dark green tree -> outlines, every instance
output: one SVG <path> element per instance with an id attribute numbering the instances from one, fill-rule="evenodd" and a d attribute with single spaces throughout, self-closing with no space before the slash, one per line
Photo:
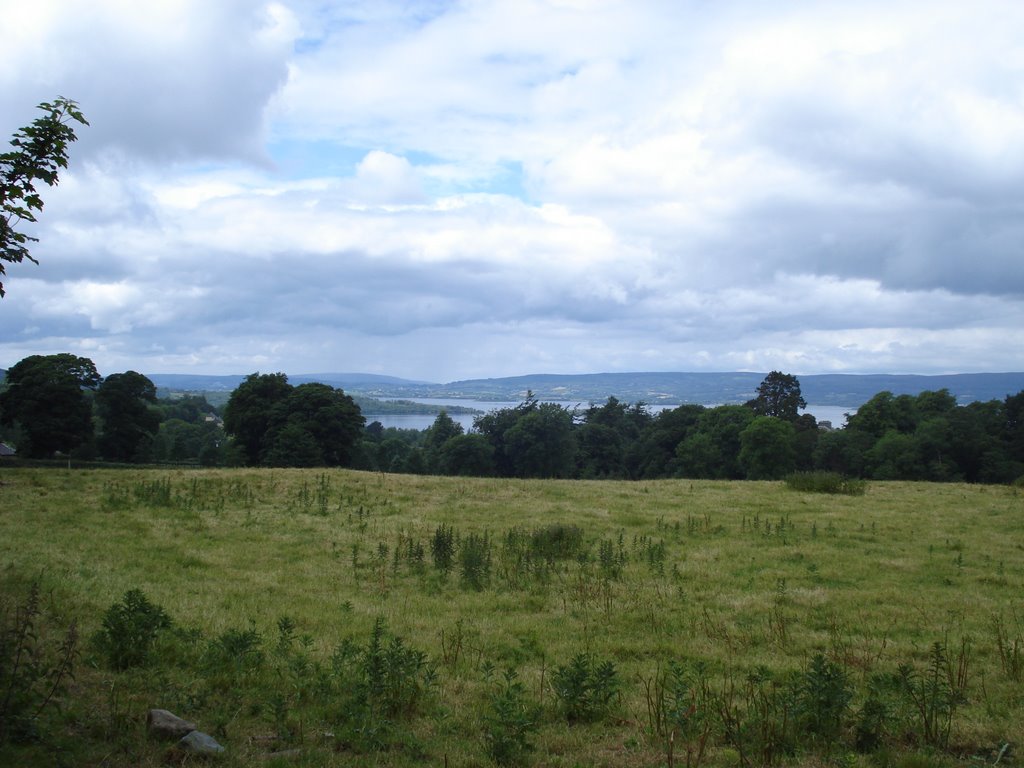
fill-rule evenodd
<path id="1" fill-rule="evenodd" d="M 512 476 L 515 470 L 512 456 L 506 446 L 506 435 L 516 424 L 520 418 L 533 412 L 538 408 L 538 401 L 529 390 L 523 402 L 514 407 L 493 410 L 482 416 L 478 417 L 474 420 L 474 430 L 486 438 L 494 450 L 495 471 L 498 476 Z"/>
<path id="2" fill-rule="evenodd" d="M 163 420 L 178 419 L 190 423 L 197 424 L 205 421 L 207 417 L 216 414 L 216 409 L 206 399 L 204 395 L 187 394 L 179 397 L 158 399 L 158 406 Z"/>
<path id="3" fill-rule="evenodd" d="M 462 435 L 464 431 L 462 425 L 451 418 L 446 411 L 442 410 L 435 419 L 432 426 L 425 430 L 423 444 L 426 464 L 430 471 L 441 473 L 446 473 L 441 465 L 441 454 L 446 443 L 453 438 Z"/>
<path id="4" fill-rule="evenodd" d="M 578 445 L 578 476 L 592 478 L 624 478 L 636 476 L 639 463 L 636 445 L 643 431 L 653 420 L 642 402 L 630 406 L 613 396 L 602 405 L 591 404 L 583 414 L 583 424 L 576 429 Z"/>
<path id="5" fill-rule="evenodd" d="M 97 388 L 101 378 L 91 360 L 66 353 L 45 356 L 35 355 L 22 360 L 9 368 L 0 397 L 0 419 L 4 424 L 20 426 L 23 442 L 18 447 L 19 454 L 34 458 L 50 457 L 57 451 L 70 452 L 91 441 L 93 437 L 92 406 L 85 392 Z"/>
<path id="6" fill-rule="evenodd" d="M 821 433 L 815 445 L 813 456 L 813 468 L 836 473 L 849 477 L 863 477 L 865 472 L 865 455 L 874 443 L 874 437 L 868 432 L 845 428 Z"/>
<path id="7" fill-rule="evenodd" d="M 811 414 L 806 413 L 799 416 L 793 423 L 795 430 L 795 437 L 794 448 L 796 452 L 796 469 L 800 471 L 811 471 L 814 467 L 814 453 L 821 434 L 815 417 Z"/>
<path id="8" fill-rule="evenodd" d="M 749 407 L 737 405 L 725 405 L 705 410 L 698 419 L 694 428 L 677 448 L 681 476 L 688 477 L 718 479 L 741 479 L 744 475 L 739 460 L 741 433 L 756 416 Z"/>
<path id="9" fill-rule="evenodd" d="M 292 389 L 284 373 L 262 374 L 256 373 L 250 375 L 232 392 L 224 410 L 224 430 L 233 437 L 242 450 L 247 465 L 259 465 L 264 450 L 270 446 L 266 440 L 273 407 L 285 399 Z"/>
<path id="10" fill-rule="evenodd" d="M 621 434 L 610 426 L 597 422 L 587 422 L 577 428 L 576 433 L 578 446 L 577 459 L 578 463 L 577 472 L 579 477 L 590 479 L 619 478 L 627 476 L 627 470 L 625 464 L 625 442 Z"/>
<path id="11" fill-rule="evenodd" d="M 450 439 L 464 433 L 462 425 L 452 419 L 443 409 L 436 417 L 432 425 L 425 431 L 424 440 L 424 446 L 427 450 L 438 451 Z"/>
<path id="12" fill-rule="evenodd" d="M 886 480 L 908 480 L 923 479 L 924 473 L 918 443 L 912 434 L 908 434 L 892 429 L 885 433 L 865 454 L 866 473 L 873 479 Z"/>
<path id="13" fill-rule="evenodd" d="M 791 422 L 773 416 L 758 416 L 751 421 L 740 435 L 740 443 L 739 462 L 748 479 L 755 480 L 779 479 L 794 471 L 796 464 L 795 442 L 796 432 Z"/>
<path id="14" fill-rule="evenodd" d="M 320 458 L 313 465 L 343 466 L 349 463 L 358 440 L 362 437 L 365 420 L 353 399 L 342 391 L 325 384 L 313 382 L 294 387 L 272 407 L 266 433 L 263 440 L 269 453 L 262 457 L 263 463 L 282 465 L 294 465 L 286 461 L 279 439 L 279 432 L 288 427 L 288 445 L 298 446 L 296 428 L 306 431 L 319 450 Z M 303 446 L 303 462 L 310 460 L 310 452 Z"/>
<path id="15" fill-rule="evenodd" d="M 54 102 L 45 102 L 37 105 L 45 114 L 14 134 L 11 143 L 13 150 L 0 155 L 0 278 L 6 273 L 5 262 L 19 263 L 26 259 L 38 263 L 29 253 L 28 244 L 38 239 L 16 230 L 20 222 L 36 222 L 35 213 L 43 209 L 42 199 L 35 184 L 41 182 L 52 187 L 58 183 L 60 169 L 66 169 L 68 164 L 67 147 L 77 139 L 72 123 L 89 125 L 75 102 L 60 96 Z M 0 298 L 6 294 L 0 281 Z"/>
<path id="16" fill-rule="evenodd" d="M 268 441 L 268 445 L 263 454 L 262 463 L 268 466 L 285 467 L 311 467 L 320 466 L 325 463 L 323 454 L 317 442 L 311 433 L 297 422 L 287 422 L 273 432 Z"/>
<path id="17" fill-rule="evenodd" d="M 1005 397 L 1003 413 L 1003 427 L 1002 431 L 1004 438 L 1010 447 L 1011 457 L 1018 461 L 1024 461 L 1024 390 L 1014 395 Z"/>
<path id="18" fill-rule="evenodd" d="M 916 396 L 914 405 L 916 419 L 920 421 L 925 419 L 948 415 L 957 408 L 956 398 L 946 388 L 935 391 L 923 391 Z"/>
<path id="19" fill-rule="evenodd" d="M 800 409 L 806 407 L 806 402 L 802 396 L 799 382 L 796 376 L 782 373 L 778 371 L 771 371 L 756 389 L 757 396 L 747 403 L 757 415 L 777 417 L 792 422 L 798 418 Z"/>
<path id="20" fill-rule="evenodd" d="M 917 419 L 915 398 L 908 395 L 894 396 L 890 391 L 883 391 L 878 393 L 860 407 L 848 419 L 846 429 L 866 433 L 876 438 L 880 438 L 892 429 L 903 434 L 910 434 L 916 429 Z"/>
<path id="21" fill-rule="evenodd" d="M 494 449 L 484 436 L 476 433 L 456 435 L 449 439 L 441 449 L 440 460 L 440 469 L 443 474 L 454 475 L 485 477 L 493 475 L 495 471 L 494 460 Z"/>
<path id="22" fill-rule="evenodd" d="M 156 402 L 156 389 L 152 381 L 135 371 L 109 375 L 100 385 L 95 396 L 97 413 L 100 419 L 101 429 L 98 444 L 101 456 L 108 461 L 129 462 L 143 460 L 147 457 L 149 445 L 159 428 L 160 420 L 159 412 L 153 407 Z"/>
<path id="23" fill-rule="evenodd" d="M 519 416 L 513 426 L 504 433 L 504 442 L 506 454 L 510 461 L 512 476 L 550 478 L 571 477 L 575 468 L 576 448 L 572 413 L 555 403 L 545 402 Z"/>
<path id="24" fill-rule="evenodd" d="M 920 422 L 914 432 L 915 454 L 919 457 L 921 464 L 915 473 L 915 479 L 931 480 L 940 482 L 963 479 L 956 461 L 953 445 L 953 432 L 949 419 L 942 416 L 934 416 Z M 962 437 L 967 438 L 966 433 Z"/>
<path id="25" fill-rule="evenodd" d="M 670 477 L 678 471 L 677 448 L 696 428 L 699 418 L 707 409 L 704 405 L 686 404 L 674 409 L 663 410 L 645 427 L 637 441 L 629 451 L 628 461 L 633 469 L 633 476 L 640 478 Z"/>

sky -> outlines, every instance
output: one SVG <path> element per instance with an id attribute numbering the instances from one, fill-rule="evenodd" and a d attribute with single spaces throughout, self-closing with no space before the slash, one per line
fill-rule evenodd
<path id="1" fill-rule="evenodd" d="M 369 372 L 437 382 L 538 373 L 773 370 L 795 373 L 943 373 L 1024 370 L 1024 7 L 1018 0 L 879 0 L 768 3 L 743 0 L 352 0 L 152 0 L 0 0 L 0 139 L 39 116 L 34 105 L 61 95 L 76 100 L 87 119 L 58 186 L 44 191 L 31 262 L 9 265 L 0 307 L 0 369 L 32 354 L 67 352 L 93 359 L 102 375 L 124 371 L 207 374 Z"/>

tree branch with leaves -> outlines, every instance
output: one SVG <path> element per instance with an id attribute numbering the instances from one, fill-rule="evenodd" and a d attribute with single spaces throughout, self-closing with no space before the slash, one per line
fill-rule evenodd
<path id="1" fill-rule="evenodd" d="M 35 214 L 43 209 L 43 201 L 35 186 L 38 181 L 52 187 L 58 183 L 60 170 L 68 167 L 68 146 L 77 140 L 73 124 L 88 125 L 76 102 L 64 97 L 59 97 L 52 102 L 43 102 L 37 107 L 46 114 L 14 134 L 10 143 L 15 149 L 0 155 L 0 277 L 6 274 L 4 262 L 19 263 L 26 259 L 38 263 L 29 252 L 28 244 L 39 240 L 16 229 L 19 224 L 37 222 Z M 6 294 L 0 281 L 0 298 Z"/>

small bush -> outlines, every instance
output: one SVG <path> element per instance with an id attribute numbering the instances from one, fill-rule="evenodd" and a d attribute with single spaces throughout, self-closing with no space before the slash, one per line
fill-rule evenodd
<path id="1" fill-rule="evenodd" d="M 788 475 L 784 480 L 785 484 L 792 490 L 807 492 L 859 496 L 864 494 L 868 484 L 863 480 L 845 477 L 835 472 L 819 471 L 813 472 L 799 472 Z"/>
<path id="2" fill-rule="evenodd" d="M 535 530 L 531 533 L 531 551 L 535 556 L 551 560 L 568 559 L 576 557 L 581 548 L 583 540 L 583 531 L 579 526 L 559 523 L 554 523 Z"/>
<path id="3" fill-rule="evenodd" d="M 408 729 L 397 728 L 394 721 L 415 714 L 426 692 L 435 684 L 436 673 L 426 654 L 405 644 L 402 638 L 390 633 L 382 619 L 377 619 L 367 645 L 362 648 L 349 638 L 338 646 L 332 658 L 332 677 L 339 696 L 335 706 L 335 714 L 331 717 L 340 727 L 338 734 L 339 746 L 360 751 L 379 751 L 398 746 L 415 751 L 417 747 Z"/>
<path id="4" fill-rule="evenodd" d="M 526 701 L 523 686 L 517 679 L 517 673 L 510 669 L 505 672 L 503 684 L 490 695 L 486 712 L 483 716 L 484 739 L 488 755 L 499 765 L 512 765 L 522 762 L 526 755 L 535 749 L 529 738 L 538 729 L 539 707 Z"/>
<path id="5" fill-rule="evenodd" d="M 613 699 L 618 694 L 620 683 L 614 663 L 610 661 L 598 662 L 587 654 L 577 654 L 568 665 L 559 666 L 552 675 L 552 687 L 559 701 L 566 717 L 570 722 L 599 720 L 609 711 Z"/>
<path id="6" fill-rule="evenodd" d="M 171 618 L 161 607 L 150 602 L 141 590 L 134 589 L 126 592 L 121 601 L 110 606 L 104 615 L 101 628 L 94 637 L 94 644 L 101 654 L 105 656 L 110 667 L 119 670 L 148 665 L 152 648 L 159 632 L 172 626 Z"/>
<path id="7" fill-rule="evenodd" d="M 479 591 L 483 589 L 489 581 L 492 561 L 490 540 L 486 533 L 482 535 L 471 533 L 462 540 L 459 549 L 459 555 L 460 571 L 462 582 L 465 587 Z"/>
<path id="8" fill-rule="evenodd" d="M 247 630 L 230 628 L 214 639 L 210 641 L 203 656 L 203 666 L 210 673 L 229 672 L 236 677 L 254 672 L 262 667 L 265 657 L 262 649 L 263 637 L 252 624 Z"/>
<path id="9" fill-rule="evenodd" d="M 446 574 L 452 569 L 455 551 L 455 536 L 452 526 L 441 524 L 436 529 L 431 539 L 430 545 L 433 562 L 436 569 L 442 573 Z"/>
<path id="10" fill-rule="evenodd" d="M 849 707 L 852 697 L 852 688 L 845 670 L 819 652 L 812 659 L 808 667 L 803 673 L 797 687 L 797 710 L 806 731 L 815 736 L 828 741 L 834 741 L 839 733 L 844 715 Z"/>

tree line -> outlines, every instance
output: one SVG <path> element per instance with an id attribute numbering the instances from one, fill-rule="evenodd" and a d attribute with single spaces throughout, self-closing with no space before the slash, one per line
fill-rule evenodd
<path id="1" fill-rule="evenodd" d="M 356 401 L 343 391 L 318 382 L 292 386 L 284 373 L 251 374 L 231 394 L 221 414 L 200 395 L 158 399 L 152 381 L 133 370 L 101 378 L 90 359 L 63 354 L 25 358 L 11 368 L 0 391 L 0 435 L 17 445 L 19 456 L 44 459 L 58 453 L 80 458 L 133 463 L 189 462 L 207 466 L 342 466 L 381 472 L 525 478 L 641 479 L 678 477 L 701 479 L 777 479 L 797 471 L 824 470 L 855 478 L 1008 483 L 1024 476 L 1024 391 L 1000 400 L 959 405 L 947 389 L 898 396 L 882 391 L 859 408 L 843 429 L 823 429 L 812 415 L 799 413 L 805 405 L 797 377 L 776 371 L 767 375 L 751 401 L 741 405 L 708 406 L 688 404 L 653 414 L 642 403 L 628 404 L 615 399 L 572 410 L 528 395 L 521 403 L 477 417 L 470 432 L 443 411 L 426 431 L 386 428 L 376 421 L 367 425 Z"/>
<path id="2" fill-rule="evenodd" d="M 377 471 L 533 478 L 646 479 L 678 477 L 700 479 L 778 479 L 794 472 L 824 470 L 855 478 L 1008 483 L 1024 476 L 1024 392 L 998 400 L 959 405 L 947 390 L 896 396 L 888 392 L 878 393 L 849 418 L 845 429 L 822 429 L 812 415 L 799 413 L 805 405 L 796 376 L 773 371 L 762 382 L 754 399 L 742 405 L 703 406 L 690 403 L 652 415 L 641 403 L 629 405 L 614 397 L 579 412 L 529 397 L 516 406 L 491 412 L 476 419 L 470 433 L 443 412 L 426 431 L 385 429 L 378 423 L 370 424 L 354 456 L 355 467 Z"/>
<path id="3" fill-rule="evenodd" d="M 0 389 L 0 437 L 16 446 L 18 456 L 30 459 L 47 459 L 59 455 L 84 460 L 100 459 L 119 463 L 182 462 L 218 465 L 237 463 L 230 458 L 233 450 L 222 429 L 217 411 L 201 396 L 189 395 L 179 398 L 158 398 L 155 384 L 145 376 L 134 371 L 112 374 L 103 379 L 90 359 L 66 353 L 28 356 L 9 369 Z"/>

